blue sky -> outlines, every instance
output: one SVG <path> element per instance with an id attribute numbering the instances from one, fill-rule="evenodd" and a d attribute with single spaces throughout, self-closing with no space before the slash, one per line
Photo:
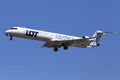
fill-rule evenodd
<path id="1" fill-rule="evenodd" d="M 119 31 L 120 33 L 120 1 L 118 0 L 18 0 L 20 1 L 14 0 L 1 0 L 0 3 L 0 45 L 1 43 L 0 52 L 0 80 L 120 80 L 120 50 L 119 46 L 120 36 Z M 54 49 L 40 48 L 40 46 L 45 43 L 43 42 L 35 41 L 31 40 L 27 40 L 19 38 L 14 38 L 13 41 L 9 41 L 9 37 L 4 36 L 4 31 L 14 26 L 21 26 L 36 29 L 40 29 L 48 31 L 55 32 L 72 35 L 76 36 L 93 35 L 96 30 L 98 30 L 118 32 L 118 34 L 111 34 L 103 36 L 100 42 L 102 46 L 96 48 L 86 49 L 70 47 L 69 50 L 65 51 L 61 48 L 56 54 L 53 50 Z"/>

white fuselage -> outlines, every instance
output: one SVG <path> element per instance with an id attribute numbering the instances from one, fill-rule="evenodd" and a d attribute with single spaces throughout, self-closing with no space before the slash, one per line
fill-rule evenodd
<path id="1" fill-rule="evenodd" d="M 56 40 L 57 41 L 66 40 L 81 39 L 81 37 L 70 36 L 68 35 L 61 34 L 49 32 L 44 31 L 40 30 L 36 30 L 27 28 L 15 27 L 13 28 L 12 28 L 6 31 L 5 33 L 8 35 L 15 36 L 15 37 L 19 37 L 23 38 L 36 40 L 48 42 L 51 41 L 55 41 Z"/>
<path id="2" fill-rule="evenodd" d="M 68 49 L 69 46 L 73 46 L 83 48 L 90 48 L 94 47 L 99 46 L 99 43 L 98 43 L 102 35 L 105 34 L 103 31 L 96 31 L 94 35 L 91 37 L 85 36 L 81 38 L 82 37 L 79 37 L 67 35 L 55 33 L 45 31 L 32 29 L 20 27 L 15 27 L 11 28 L 6 31 L 5 32 L 6 35 L 9 36 L 10 36 L 10 40 L 12 40 L 13 37 L 18 37 L 22 38 L 35 40 L 47 42 L 42 46 L 45 47 L 50 48 L 54 48 L 54 51 L 58 51 L 59 46 L 60 47 L 63 47 L 65 50 Z"/>

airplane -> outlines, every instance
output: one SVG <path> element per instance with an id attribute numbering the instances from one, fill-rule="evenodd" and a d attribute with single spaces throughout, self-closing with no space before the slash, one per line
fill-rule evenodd
<path id="1" fill-rule="evenodd" d="M 63 47 L 64 50 L 67 50 L 69 46 L 77 47 L 82 48 L 91 48 L 95 47 L 100 46 L 99 41 L 102 35 L 106 34 L 107 33 L 112 33 L 110 32 L 105 32 L 98 30 L 96 31 L 92 37 L 87 36 L 79 37 L 67 35 L 61 34 L 50 32 L 45 31 L 41 30 L 37 30 L 23 27 L 13 27 L 5 31 L 6 36 L 9 36 L 11 41 L 14 38 L 12 37 L 17 37 L 22 38 L 35 40 L 42 41 L 46 42 L 45 43 L 42 47 L 53 48 L 53 49 L 56 53 L 58 50 L 58 48 Z"/>

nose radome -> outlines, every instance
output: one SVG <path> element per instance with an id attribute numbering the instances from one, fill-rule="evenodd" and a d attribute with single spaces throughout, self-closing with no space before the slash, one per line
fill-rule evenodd
<path id="1" fill-rule="evenodd" d="M 6 29 L 5 33 L 9 33 L 11 31 L 7 30 Z"/>
<path id="2" fill-rule="evenodd" d="M 10 32 L 10 30 L 6 30 L 5 32 L 6 36 L 8 36 Z"/>

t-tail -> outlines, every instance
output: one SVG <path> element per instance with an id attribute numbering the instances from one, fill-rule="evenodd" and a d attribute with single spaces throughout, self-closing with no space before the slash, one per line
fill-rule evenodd
<path id="1" fill-rule="evenodd" d="M 97 30 L 92 37 L 93 37 L 92 41 L 89 46 L 86 47 L 90 48 L 100 46 L 99 42 L 101 37 L 103 37 L 101 36 L 105 34 L 103 31 Z"/>
<path id="2" fill-rule="evenodd" d="M 100 46 L 100 43 L 99 42 L 103 34 L 104 35 L 108 33 L 114 33 L 112 32 L 104 32 L 99 30 L 98 29 L 92 37 L 95 38 L 92 40 L 94 41 L 89 44 L 91 45 L 87 47 L 93 47 Z"/>
<path id="3" fill-rule="evenodd" d="M 105 32 L 99 30 L 97 31 L 96 31 L 94 35 L 91 37 L 95 37 L 94 41 L 96 42 L 97 46 L 101 45 L 99 43 L 101 37 L 103 37 L 101 36 L 105 34 Z"/>

